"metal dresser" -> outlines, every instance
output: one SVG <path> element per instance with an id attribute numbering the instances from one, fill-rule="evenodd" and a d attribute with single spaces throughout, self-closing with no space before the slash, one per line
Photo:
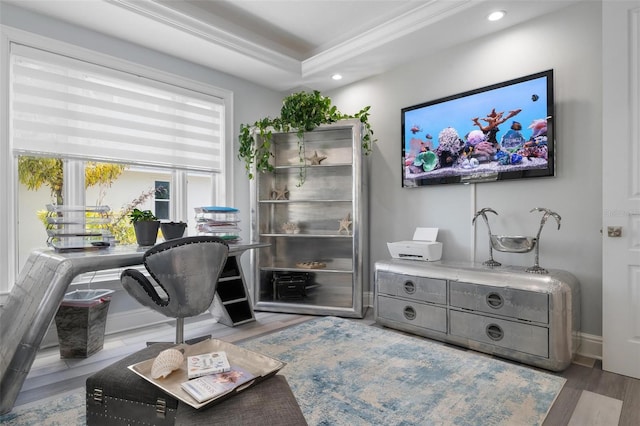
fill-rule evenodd
<path id="1" fill-rule="evenodd" d="M 394 259 L 389 261 L 380 261 L 375 264 L 375 287 L 374 306 L 376 322 L 384 326 L 439 340 L 554 371 L 564 370 L 571 362 L 580 342 L 577 336 L 580 329 L 580 291 L 578 279 L 567 271 L 551 270 L 546 275 L 526 273 L 525 268 L 509 266 L 491 267 L 473 263 L 427 262 Z"/>

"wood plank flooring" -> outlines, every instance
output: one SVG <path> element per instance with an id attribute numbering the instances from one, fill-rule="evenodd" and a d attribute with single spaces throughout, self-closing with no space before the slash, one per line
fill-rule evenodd
<path id="1" fill-rule="evenodd" d="M 551 409 L 543 426 L 584 425 L 603 426 L 640 426 L 640 380 L 603 371 L 600 361 L 577 356 L 574 363 L 564 371 L 556 374 L 568 380 Z M 144 347 L 147 341 L 172 341 L 176 333 L 172 322 L 130 332 L 106 336 L 103 350 L 85 359 L 61 359 L 57 346 L 40 350 L 15 404 L 20 405 L 84 386 L 87 376 Z M 275 331 L 314 318 L 304 315 L 256 312 L 256 321 L 231 328 L 214 322 L 208 315 L 188 320 L 185 329 L 185 339 L 191 339 L 206 335 L 231 342 L 235 342 Z M 373 313 L 370 308 L 363 320 L 355 320 L 374 326 Z"/>

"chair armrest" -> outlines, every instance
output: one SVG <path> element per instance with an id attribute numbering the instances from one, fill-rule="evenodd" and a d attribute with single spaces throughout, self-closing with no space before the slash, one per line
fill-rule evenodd
<path id="1" fill-rule="evenodd" d="M 122 284 L 126 291 L 140 303 L 149 307 L 154 308 L 154 304 L 157 306 L 165 306 L 170 302 L 159 294 L 154 286 L 145 275 L 138 270 L 134 269 L 125 269 L 122 273 L 120 278 Z"/>

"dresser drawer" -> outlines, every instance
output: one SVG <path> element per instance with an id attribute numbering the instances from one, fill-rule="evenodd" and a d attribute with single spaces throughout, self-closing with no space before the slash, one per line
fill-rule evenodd
<path id="1" fill-rule="evenodd" d="M 411 325 L 444 333 L 447 331 L 447 314 L 445 308 L 431 305 L 383 296 L 378 296 L 377 301 L 377 316 L 388 320 Z"/>
<path id="2" fill-rule="evenodd" d="M 549 354 L 548 329 L 544 327 L 487 317 L 470 313 L 451 310 L 449 314 L 450 322 L 450 334 L 459 337 L 541 357 L 548 358 Z"/>
<path id="3" fill-rule="evenodd" d="M 463 282 L 452 282 L 450 284 L 450 305 L 471 310 L 506 316 L 514 318 L 548 324 L 549 318 L 549 295 L 545 293 L 501 287 L 497 287 Z"/>
<path id="4" fill-rule="evenodd" d="M 442 304 L 446 304 L 446 280 L 427 278 L 423 277 L 378 271 L 376 275 L 376 281 L 377 291 L 382 294 L 412 299 L 419 301 Z"/>

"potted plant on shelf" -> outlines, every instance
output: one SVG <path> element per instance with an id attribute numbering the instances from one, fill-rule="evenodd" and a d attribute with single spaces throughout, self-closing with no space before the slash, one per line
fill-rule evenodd
<path id="1" fill-rule="evenodd" d="M 137 242 L 139 246 L 152 246 L 156 243 L 160 222 L 154 214 L 149 210 L 142 210 L 134 208 L 129 215 L 130 220 L 134 227 Z"/>
<path id="2" fill-rule="evenodd" d="M 160 222 L 160 229 L 165 240 L 177 239 L 182 237 L 187 227 L 186 223 L 181 221 L 177 222 L 170 221 L 172 222 Z"/>
<path id="3" fill-rule="evenodd" d="M 307 92 L 302 91 L 290 95 L 284 98 L 280 117 L 272 118 L 267 117 L 250 124 L 244 124 L 240 126 L 238 158 L 245 162 L 245 166 L 249 179 L 253 178 L 252 166 L 259 173 L 274 170 L 271 160 L 273 154 L 271 150 L 273 132 L 283 132 L 296 131 L 298 139 L 298 151 L 300 162 L 300 171 L 298 187 L 304 183 L 306 176 L 304 133 L 312 130 L 322 124 L 329 124 L 344 119 L 359 119 L 364 127 L 362 142 L 363 153 L 370 154 L 374 141 L 373 132 L 368 121 L 370 106 L 366 106 L 354 115 L 342 114 L 332 103 L 330 98 L 321 95 L 319 91 Z M 255 137 L 259 136 L 259 140 Z"/>

